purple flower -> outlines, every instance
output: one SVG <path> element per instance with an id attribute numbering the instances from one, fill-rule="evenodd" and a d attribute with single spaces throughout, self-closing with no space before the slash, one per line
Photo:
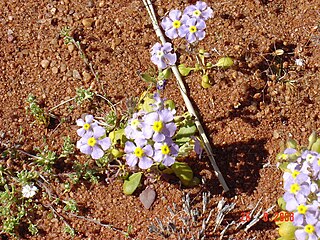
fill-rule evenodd
<path id="1" fill-rule="evenodd" d="M 168 67 L 169 66 L 174 65 L 177 59 L 177 57 L 175 53 L 171 53 L 172 49 L 173 51 L 172 44 L 167 42 L 163 45 L 159 44 L 161 43 L 157 43 L 152 47 L 151 54 L 151 61 L 155 64 L 161 69 L 164 69 Z"/>
<path id="2" fill-rule="evenodd" d="M 306 224 L 303 226 L 303 229 L 298 229 L 295 231 L 295 235 L 296 239 L 302 240 L 306 239 L 311 240 L 318 240 L 320 237 L 320 220 L 319 222 L 317 218 L 309 218 L 306 220 Z"/>
<path id="3" fill-rule="evenodd" d="M 195 153 L 199 155 L 199 159 L 200 159 L 202 154 L 203 148 L 202 148 L 200 140 L 196 137 L 193 136 L 191 137 L 194 141 L 194 151 L 197 152 Z"/>
<path id="4" fill-rule="evenodd" d="M 125 147 L 124 151 L 126 154 L 126 160 L 128 165 L 132 167 L 136 165 L 138 163 L 139 168 L 143 169 L 147 169 L 151 167 L 154 161 L 150 158 L 153 156 L 153 150 L 151 146 L 147 145 L 143 146 L 143 145 L 138 143 L 134 143 L 130 141 L 125 142 Z"/>
<path id="5" fill-rule="evenodd" d="M 94 159 L 99 159 L 104 156 L 104 151 L 102 150 L 106 150 L 109 149 L 111 145 L 111 141 L 110 138 L 106 137 L 101 139 L 105 134 L 105 129 L 102 127 L 98 126 L 93 129 L 93 133 L 91 134 L 86 134 L 78 141 L 77 142 L 77 148 L 79 148 L 82 153 L 90 155 Z"/>
<path id="6" fill-rule="evenodd" d="M 193 5 L 186 7 L 183 14 L 186 14 L 190 16 L 191 17 L 200 18 L 204 20 L 208 20 L 207 19 L 212 17 L 213 15 L 213 10 L 209 7 L 208 7 L 206 3 L 201 1 L 197 1 L 196 4 L 197 5 Z"/>
<path id="7" fill-rule="evenodd" d="M 319 180 L 320 180 L 320 159 L 317 159 L 317 160 L 313 162 L 312 167 L 313 171 L 313 175 L 316 181 Z"/>
<path id="8" fill-rule="evenodd" d="M 166 139 L 165 141 L 160 143 L 158 142 L 157 141 L 154 145 L 155 150 L 154 159 L 157 162 L 162 162 L 162 164 L 166 166 L 170 166 L 175 162 L 175 158 L 178 154 L 179 149 L 178 145 L 174 144 L 171 139 Z"/>
<path id="9" fill-rule="evenodd" d="M 77 120 L 76 122 L 77 126 L 79 126 L 83 127 L 77 130 L 77 134 L 81 137 L 83 137 L 86 133 L 91 134 L 93 133 L 93 129 L 99 125 L 95 122 L 94 123 L 94 119 L 92 115 L 87 115 L 84 117 L 84 121 L 82 118 Z"/>
<path id="10" fill-rule="evenodd" d="M 291 198 L 286 204 L 286 210 L 290 212 L 294 212 L 294 220 L 293 224 L 296 226 L 302 225 L 309 217 L 314 218 L 318 213 L 318 207 L 315 203 L 314 205 L 306 204 L 299 203 L 295 198 Z"/>
<path id="11" fill-rule="evenodd" d="M 203 39 L 205 37 L 205 33 L 204 29 L 206 28 L 206 24 L 205 23 L 202 19 L 198 18 L 189 18 L 189 19 L 185 21 L 185 26 L 187 27 L 183 29 L 182 35 L 185 36 L 185 37 L 189 43 L 192 43 L 198 40 L 198 41 Z"/>
<path id="12" fill-rule="evenodd" d="M 156 85 L 157 90 L 164 90 L 166 84 L 166 80 L 158 80 L 157 83 L 157 87 Z"/>
<path id="13" fill-rule="evenodd" d="M 138 113 L 134 113 L 131 119 L 128 120 L 128 124 L 126 128 L 125 129 L 125 134 L 128 139 L 133 139 L 137 138 L 137 137 L 142 135 L 141 128 L 141 116 L 145 113 L 139 112 Z"/>
<path id="14" fill-rule="evenodd" d="M 306 160 L 307 162 L 312 164 L 315 161 L 319 159 L 319 155 L 318 153 L 313 151 L 306 150 L 301 154 L 301 158 Z"/>
<path id="15" fill-rule="evenodd" d="M 152 112 L 144 116 L 144 125 L 142 129 L 143 134 L 147 140 L 152 138 L 155 142 L 160 142 L 164 141 L 166 137 L 172 137 L 176 131 L 177 127 L 173 121 L 173 111 L 172 111 L 168 109 L 164 109 L 156 112 Z"/>
<path id="16" fill-rule="evenodd" d="M 154 97 L 155 102 L 152 104 L 154 112 L 155 111 L 162 110 L 164 107 L 164 99 L 162 99 L 158 93 L 155 93 L 153 99 Z"/>
<path id="17" fill-rule="evenodd" d="M 182 24 L 188 16 L 186 15 L 182 15 L 181 17 L 181 11 L 177 10 L 171 10 L 166 18 L 165 16 L 161 23 L 161 25 L 165 32 L 165 35 L 171 39 L 174 39 L 178 37 L 184 37 L 183 32 L 182 30 L 186 27 Z"/>

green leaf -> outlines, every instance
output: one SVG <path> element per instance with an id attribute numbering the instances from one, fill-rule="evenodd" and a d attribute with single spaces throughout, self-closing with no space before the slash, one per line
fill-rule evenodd
<path id="1" fill-rule="evenodd" d="M 316 151 L 314 152 L 320 153 L 320 138 L 318 138 L 315 143 L 312 144 L 311 151 Z"/>
<path id="2" fill-rule="evenodd" d="M 191 186 L 192 184 L 193 176 L 193 172 L 192 170 L 187 163 L 183 162 L 175 162 L 171 167 L 171 168 L 176 176 L 178 177 L 184 186 Z"/>
<path id="3" fill-rule="evenodd" d="M 287 142 L 287 148 L 292 148 L 296 149 L 297 147 L 297 142 L 295 140 L 291 139 L 290 138 Z"/>
<path id="4" fill-rule="evenodd" d="M 154 77 L 150 77 L 152 76 L 146 73 L 142 73 L 141 75 L 140 73 L 140 77 L 143 78 L 141 79 L 147 82 L 155 83 L 156 85 L 156 81 Z"/>
<path id="5" fill-rule="evenodd" d="M 284 197 L 280 197 L 277 201 L 278 204 L 281 209 L 285 211 L 286 209 L 286 203 L 284 199 L 282 198 Z"/>
<path id="6" fill-rule="evenodd" d="M 142 172 L 137 172 L 139 173 L 135 173 L 131 175 L 130 175 L 128 179 L 124 181 L 123 188 L 123 190 L 124 194 L 129 195 L 130 195 L 136 190 L 140 183 L 142 175 Z"/>
<path id="7" fill-rule="evenodd" d="M 309 136 L 308 141 L 309 141 L 308 148 L 310 150 L 312 146 L 316 141 L 317 139 L 317 135 L 316 131 L 313 131 L 311 135 Z"/>
<path id="8" fill-rule="evenodd" d="M 171 75 L 171 73 L 172 73 L 170 68 L 166 68 L 168 69 L 164 69 L 161 73 L 160 71 L 159 76 L 160 80 L 167 79 L 169 79 Z"/>
<path id="9" fill-rule="evenodd" d="M 138 107 L 138 110 L 143 110 L 147 112 L 152 112 L 153 110 L 153 106 L 151 105 L 155 103 L 155 101 L 153 95 L 153 94 L 148 93 L 144 92 L 141 96 L 140 101 L 140 103 Z"/>
<path id="10" fill-rule="evenodd" d="M 110 132 L 109 135 L 109 137 L 113 144 L 116 144 L 119 140 L 121 144 L 123 144 L 125 135 L 125 133 L 124 129 L 118 129 L 120 130 L 115 130 Z"/>
<path id="11" fill-rule="evenodd" d="M 190 72 L 192 69 L 193 71 L 193 68 L 189 68 L 184 65 L 185 64 L 180 64 L 178 67 L 178 69 L 181 75 L 183 76 L 187 76 Z"/>
<path id="12" fill-rule="evenodd" d="M 175 109 L 175 103 L 171 100 L 167 100 L 164 102 L 164 106 L 167 108 L 171 109 L 171 110 Z"/>
<path id="13" fill-rule="evenodd" d="M 233 61 L 232 58 L 228 57 L 223 57 L 221 58 L 220 58 L 216 64 L 215 65 L 215 66 L 225 68 L 231 67 L 233 65 Z"/>
<path id="14" fill-rule="evenodd" d="M 188 126 L 184 126 L 180 128 L 174 138 L 178 141 L 180 140 L 178 139 L 186 138 L 190 138 L 188 137 L 194 136 L 197 130 L 196 126 L 194 125 L 186 125 Z"/>
<path id="15" fill-rule="evenodd" d="M 279 165 L 279 169 L 283 171 L 283 172 L 287 172 L 288 171 L 287 167 L 289 163 L 290 162 L 284 162 Z"/>
<path id="16" fill-rule="evenodd" d="M 295 238 L 295 232 L 296 228 L 293 224 L 292 222 L 282 222 L 280 226 L 278 232 L 279 230 L 279 234 L 283 239 L 288 240 L 294 240 Z"/>

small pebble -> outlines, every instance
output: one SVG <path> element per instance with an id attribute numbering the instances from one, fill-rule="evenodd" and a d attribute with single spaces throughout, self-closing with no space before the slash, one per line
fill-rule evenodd
<path id="1" fill-rule="evenodd" d="M 73 78 L 81 80 L 82 78 L 80 74 L 77 70 L 73 70 L 73 75 L 72 73 Z"/>
<path id="2" fill-rule="evenodd" d="M 92 77 L 91 74 L 85 71 L 82 73 L 85 83 L 86 82 L 90 81 Z"/>
<path id="3" fill-rule="evenodd" d="M 65 72 L 67 68 L 66 65 L 67 64 L 61 64 L 60 66 L 60 70 L 61 72 Z"/>
<path id="4" fill-rule="evenodd" d="M 41 64 L 42 68 L 46 69 L 49 65 L 50 61 L 45 59 L 46 60 L 42 60 L 40 64 Z"/>
<path id="5" fill-rule="evenodd" d="M 92 18 L 86 18 L 82 20 L 82 24 L 86 27 L 91 27 L 94 22 L 94 19 Z"/>
<path id="6" fill-rule="evenodd" d="M 75 47 L 71 42 L 69 45 L 68 43 L 68 50 L 71 54 L 72 53 Z"/>
<path id="7" fill-rule="evenodd" d="M 52 67 L 52 69 L 51 69 L 53 74 L 57 74 L 59 69 L 56 67 Z"/>

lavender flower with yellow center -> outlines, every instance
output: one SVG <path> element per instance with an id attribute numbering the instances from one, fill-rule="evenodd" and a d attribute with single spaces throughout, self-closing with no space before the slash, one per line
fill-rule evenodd
<path id="1" fill-rule="evenodd" d="M 164 165 L 166 166 L 170 166 L 175 162 L 175 158 L 177 157 L 179 149 L 178 145 L 174 143 L 173 142 L 170 138 L 167 138 L 164 142 L 158 143 L 160 142 L 156 142 L 154 145 L 155 150 L 154 159 L 156 162 L 160 162 Z"/>
<path id="2" fill-rule="evenodd" d="M 206 28 L 206 24 L 205 23 L 202 19 L 198 18 L 190 18 L 186 20 L 184 24 L 185 24 L 186 28 L 183 29 L 182 35 L 184 35 L 186 39 L 189 43 L 194 43 L 194 42 L 202 40 L 205 36 L 205 32 L 204 29 Z"/>
<path id="3" fill-rule="evenodd" d="M 187 15 L 182 15 L 180 10 L 171 10 L 168 15 L 169 16 L 164 17 L 161 23 L 161 25 L 165 32 L 165 35 L 171 39 L 174 39 L 178 37 L 184 37 L 184 31 L 185 27 L 182 23 L 184 22 L 187 17 L 188 19 Z"/>
<path id="4" fill-rule="evenodd" d="M 144 122 L 142 130 L 143 134 L 146 139 L 151 139 L 156 142 L 160 142 L 164 141 L 166 137 L 172 137 L 176 131 L 177 127 L 173 121 L 173 113 L 175 112 L 168 109 L 164 109 L 156 112 L 152 112 L 147 114 L 144 118 Z"/>
<path id="5" fill-rule="evenodd" d="M 90 134 L 89 135 L 93 133 L 93 129 L 99 125 L 95 122 L 94 123 L 94 119 L 92 115 L 86 115 L 83 120 L 82 118 L 77 120 L 76 122 L 77 126 L 79 126 L 83 127 L 77 130 L 77 134 L 81 137 L 82 137 L 86 134 Z"/>
<path id="6" fill-rule="evenodd" d="M 126 153 L 126 158 L 127 164 L 131 167 L 137 166 L 137 162 L 140 169 L 147 169 L 151 167 L 153 163 L 152 157 L 153 155 L 153 150 L 151 146 L 147 145 L 143 146 L 143 145 L 136 142 L 126 141 L 125 146 L 124 152 Z"/>
<path id="7" fill-rule="evenodd" d="M 295 235 L 296 239 L 300 239 L 317 240 L 320 238 L 320 225 L 319 216 L 316 216 L 311 218 L 307 218 L 303 224 L 299 225 L 297 230 L 295 231 Z"/>
<path id="8" fill-rule="evenodd" d="M 104 151 L 110 148 L 111 144 L 111 141 L 109 137 L 104 137 L 106 132 L 104 128 L 99 126 L 98 126 L 93 129 L 93 133 L 90 135 L 91 134 L 86 134 L 78 141 L 77 142 L 77 148 L 79 148 L 82 153 L 90 155 L 94 159 L 99 159 L 104 156 Z"/>
<path id="9" fill-rule="evenodd" d="M 209 7 L 208 7 L 206 3 L 201 1 L 197 1 L 195 5 L 191 5 L 187 7 L 186 8 L 183 13 L 185 16 L 185 14 L 190 16 L 191 17 L 200 18 L 204 20 L 206 20 L 212 17 L 213 15 L 213 10 Z"/>

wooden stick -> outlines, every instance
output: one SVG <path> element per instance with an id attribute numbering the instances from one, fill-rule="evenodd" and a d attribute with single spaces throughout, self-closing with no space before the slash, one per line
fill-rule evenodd
<path id="1" fill-rule="evenodd" d="M 184 101 L 189 113 L 193 116 L 195 117 L 195 123 L 198 130 L 203 141 L 205 146 L 205 150 L 207 153 L 211 163 L 214 169 L 215 173 L 219 180 L 225 192 L 230 191 L 218 167 L 214 158 L 212 149 L 209 141 L 200 122 L 199 118 L 197 115 L 189 98 L 183 81 L 179 71 L 176 65 L 172 65 L 171 67 L 174 74 L 177 80 L 178 85 Z M 142 0 L 147 10 L 149 15 L 152 22 L 152 24 L 156 34 L 159 38 L 163 45 L 166 41 L 157 21 L 156 15 L 153 8 L 151 1 L 152 0 Z"/>

